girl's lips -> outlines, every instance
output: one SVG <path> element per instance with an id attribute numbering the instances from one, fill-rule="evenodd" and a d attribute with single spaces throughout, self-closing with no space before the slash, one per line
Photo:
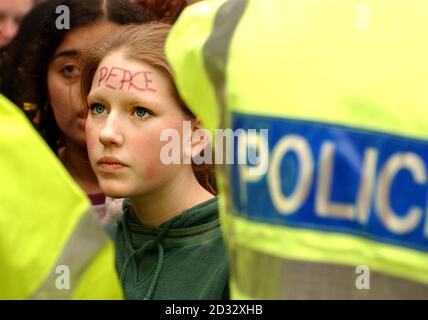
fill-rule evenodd
<path id="1" fill-rule="evenodd" d="M 100 159 L 98 162 L 100 164 L 119 164 L 123 166 L 125 166 L 127 165 L 118 159 L 114 157 L 110 156 L 105 156 L 101 158 Z"/>
<path id="2" fill-rule="evenodd" d="M 108 171 L 110 171 L 120 169 L 127 167 L 128 166 L 118 159 L 114 157 L 102 157 L 98 162 L 99 167 L 103 170 Z"/>
<path id="3" fill-rule="evenodd" d="M 126 166 L 121 164 L 113 163 L 114 164 L 108 163 L 99 163 L 99 168 L 104 171 L 113 171 L 121 169 L 128 167 Z"/>

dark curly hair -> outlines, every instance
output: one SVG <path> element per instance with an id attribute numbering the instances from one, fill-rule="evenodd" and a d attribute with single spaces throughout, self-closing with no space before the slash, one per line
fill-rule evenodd
<path id="1" fill-rule="evenodd" d="M 1 63 L 0 74 L 2 79 L 0 91 L 16 104 L 24 110 L 37 129 L 53 150 L 57 151 L 59 140 L 61 136 L 61 132 L 57 125 L 51 108 L 48 104 L 47 73 L 48 66 L 55 51 L 66 36 L 67 32 L 75 28 L 92 24 L 99 20 L 104 19 L 122 25 L 133 23 L 143 23 L 147 20 L 142 8 L 125 0 L 48 0 L 36 6 L 23 20 L 19 32 L 11 43 L 2 50 L 0 58 Z M 70 30 L 60 30 L 56 28 L 55 22 L 58 16 L 55 9 L 62 4 L 68 6 L 70 13 Z"/>
<path id="2" fill-rule="evenodd" d="M 134 2 L 142 7 L 146 15 L 152 20 L 159 21 L 171 24 L 175 22 L 182 11 L 187 5 L 186 0 L 134 0 Z"/>

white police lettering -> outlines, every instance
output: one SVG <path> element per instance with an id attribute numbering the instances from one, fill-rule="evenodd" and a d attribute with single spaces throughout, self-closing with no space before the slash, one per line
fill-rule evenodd
<path id="1" fill-rule="evenodd" d="M 361 176 L 362 181 L 361 181 L 356 210 L 358 215 L 358 221 L 363 224 L 367 222 L 369 215 L 371 207 L 371 199 L 375 182 L 376 170 L 376 166 L 378 158 L 378 151 L 373 148 L 368 148 L 365 153 L 363 165 L 363 170 Z"/>
<path id="2" fill-rule="evenodd" d="M 280 213 L 287 215 L 293 213 L 305 202 L 311 187 L 314 167 L 313 158 L 309 145 L 304 138 L 297 135 L 288 135 L 281 139 L 273 150 L 268 173 L 268 181 L 269 189 L 274 205 Z M 297 184 L 294 190 L 290 196 L 284 196 L 281 190 L 281 177 L 280 167 L 282 160 L 287 152 L 293 152 L 297 155 L 299 162 L 299 171 L 300 171 Z"/>
<path id="3" fill-rule="evenodd" d="M 320 216 L 340 218 L 351 220 L 355 220 L 357 218 L 359 222 L 363 223 L 367 222 L 368 217 L 370 210 L 370 202 L 374 184 L 377 159 L 379 154 L 375 148 L 368 148 L 365 153 L 358 197 L 356 206 L 352 204 L 344 204 L 334 203 L 330 201 L 330 194 L 332 181 L 334 177 L 333 169 L 335 148 L 334 144 L 330 142 L 322 144 L 320 160 L 320 170 L 318 170 L 318 183 L 316 197 L 316 213 Z"/>
<path id="4" fill-rule="evenodd" d="M 245 131 L 240 133 L 238 137 L 238 158 L 239 168 L 241 201 L 246 204 L 247 198 L 246 187 L 248 183 L 253 183 L 258 181 L 267 173 L 269 161 L 268 154 L 269 156 L 269 150 L 267 138 L 268 137 L 267 130 L 261 129 L 259 134 L 254 130 L 250 129 L 247 134 Z M 247 165 L 247 153 L 248 155 L 248 162 L 253 166 Z M 258 152 L 258 156 L 256 156 L 257 150 Z"/>
<path id="5" fill-rule="evenodd" d="M 316 205 L 315 212 L 320 216 L 342 218 L 350 220 L 354 219 L 354 213 L 355 209 L 353 205 L 347 204 L 342 204 L 329 202 L 333 175 L 333 171 L 335 147 L 333 143 L 327 142 L 322 145 L 320 160 L 320 168 L 318 171 L 318 181 L 316 197 Z"/>
<path id="6" fill-rule="evenodd" d="M 355 203 L 338 203 L 331 200 L 332 189 L 339 190 L 341 176 L 335 176 L 334 165 L 337 152 L 341 152 L 332 140 L 320 143 L 319 154 L 314 154 L 314 150 L 305 137 L 297 134 L 288 134 L 279 139 L 270 149 L 269 153 L 265 158 L 270 160 L 266 176 L 250 176 L 245 168 L 239 168 L 241 189 L 246 190 L 248 185 L 259 182 L 267 178 L 268 189 L 272 204 L 276 212 L 283 215 L 294 215 L 309 201 L 313 201 L 314 214 L 320 219 L 339 219 L 353 221 L 363 225 L 369 222 L 371 213 L 375 215 L 386 230 L 397 235 L 407 234 L 415 230 L 422 223 L 424 207 L 411 202 L 412 197 L 408 199 L 410 207 L 404 212 L 399 214 L 395 212 L 391 203 L 391 187 L 397 182 L 396 178 L 399 173 L 403 171 L 410 173 L 410 180 L 414 187 L 426 185 L 428 181 L 426 165 L 421 157 L 416 152 L 397 152 L 389 154 L 387 158 L 378 156 L 381 151 L 371 146 L 363 150 L 359 160 L 345 159 L 345 161 L 356 161 L 350 165 L 360 178 L 356 187 Z M 284 195 L 282 188 L 283 180 L 287 173 L 281 171 L 281 164 L 287 153 L 295 153 L 298 162 L 297 169 L 298 178 L 290 195 Z M 424 237 L 428 238 L 428 218 L 424 226 Z M 268 146 L 266 141 L 259 144 L 260 152 Z M 246 205 L 246 195 L 241 192 L 241 204 Z M 261 157 L 260 165 L 265 160 Z"/>
<path id="7" fill-rule="evenodd" d="M 412 231 L 418 224 L 422 216 L 422 209 L 415 206 L 408 210 L 407 214 L 404 217 L 400 218 L 395 214 L 390 205 L 389 195 L 390 187 L 394 178 L 399 171 L 403 169 L 407 169 L 411 172 L 416 183 L 423 184 L 427 182 L 426 171 L 423 162 L 418 155 L 411 153 L 398 153 L 389 159 L 381 171 L 378 184 L 376 202 L 378 214 L 380 219 L 388 230 L 397 234 L 403 234 Z"/>

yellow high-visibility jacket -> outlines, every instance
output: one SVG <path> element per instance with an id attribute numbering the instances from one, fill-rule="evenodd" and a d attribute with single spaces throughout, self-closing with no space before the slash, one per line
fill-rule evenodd
<path id="1" fill-rule="evenodd" d="M 219 186 L 225 197 L 221 213 L 224 232 L 230 251 L 232 297 L 265 299 L 334 298 L 352 299 L 367 298 L 428 298 L 428 104 L 427 78 L 428 74 L 428 2 L 424 0 L 330 0 L 207 0 L 186 8 L 168 38 L 166 52 L 173 67 L 179 92 L 190 108 L 215 135 L 215 128 L 230 128 L 238 139 L 225 147 L 235 151 L 233 160 L 218 167 Z M 258 151 L 257 161 L 250 162 L 250 152 Z M 217 138 L 216 153 L 221 149 Z M 237 163 L 243 154 L 243 164 Z"/>
<path id="2" fill-rule="evenodd" d="M 21 111 L 0 94 L 0 299 L 120 299 L 124 296 L 115 270 L 114 255 L 114 247 L 90 210 L 90 203 L 86 196 L 79 188 L 57 158 L 33 128 Z"/>

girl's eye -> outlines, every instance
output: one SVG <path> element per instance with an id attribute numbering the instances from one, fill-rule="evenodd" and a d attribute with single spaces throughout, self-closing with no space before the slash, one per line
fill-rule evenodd
<path id="1" fill-rule="evenodd" d="M 80 74 L 80 72 L 78 68 L 74 65 L 65 65 L 60 71 L 63 76 L 70 79 L 78 77 Z"/>
<path id="2" fill-rule="evenodd" d="M 149 112 L 146 108 L 140 107 L 136 107 L 134 110 L 134 114 L 139 118 L 146 118 L 151 114 L 150 111 Z"/>
<path id="3" fill-rule="evenodd" d="M 92 104 L 91 104 L 89 108 L 90 108 L 92 114 L 102 114 L 105 110 L 106 108 L 100 104 L 96 103 Z"/>

